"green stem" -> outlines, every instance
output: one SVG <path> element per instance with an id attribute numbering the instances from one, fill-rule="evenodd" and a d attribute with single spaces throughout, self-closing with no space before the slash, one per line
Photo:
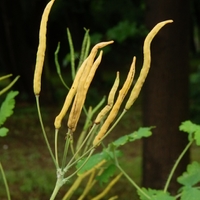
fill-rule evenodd
<path id="1" fill-rule="evenodd" d="M 94 151 L 94 149 L 92 149 L 89 154 L 88 156 L 83 163 L 76 171 L 66 178 L 66 180 L 68 180 L 78 173 L 78 171 L 80 171 L 85 164 L 86 164 L 93 153 Z"/>
<path id="2" fill-rule="evenodd" d="M 83 155 L 86 155 L 87 153 L 82 155 L 82 156 L 78 158 L 75 162 L 73 162 L 76 157 L 79 153 L 82 148 L 90 136 L 93 131 L 93 130 L 95 126 L 94 124 L 93 126 L 85 139 L 75 153 L 71 159 L 68 163 L 66 167 L 64 168 L 66 169 L 70 168 L 72 166 L 76 163 L 77 163 L 79 159 L 83 157 Z"/>
<path id="3" fill-rule="evenodd" d="M 122 173 L 133 186 L 148 199 L 152 199 L 136 184 L 129 176 L 121 167 L 118 162 L 115 152 L 115 150 L 113 150 L 114 160 L 115 158 L 115 164 L 116 166 Z"/>
<path id="4" fill-rule="evenodd" d="M 10 193 L 6 178 L 5 173 L 3 169 L 1 162 L 0 164 L 0 169 L 3 179 L 3 180 L 6 190 L 8 200 L 11 200 Z"/>
<path id="5" fill-rule="evenodd" d="M 111 127 L 107 132 L 106 135 L 110 133 L 118 123 L 125 114 L 125 113 L 128 111 L 124 109 L 123 111 L 117 119 L 117 121 L 116 119 L 114 123 Z"/>
<path id="6" fill-rule="evenodd" d="M 167 191 L 168 188 L 173 175 L 178 165 L 188 149 L 189 149 L 192 144 L 194 140 L 195 139 L 191 140 L 179 156 L 174 165 L 170 173 L 164 188 L 164 192 L 168 192 Z"/>
<path id="7" fill-rule="evenodd" d="M 36 101 L 38 113 L 38 115 L 41 126 L 44 138 L 48 149 L 54 163 L 57 169 L 58 167 L 58 163 L 56 161 L 50 146 L 46 133 L 43 122 L 40 109 L 39 100 L 39 95 L 34 96 L 36 97 Z"/>
<path id="8" fill-rule="evenodd" d="M 56 162 L 58 166 L 59 169 L 58 153 L 58 133 L 59 129 L 55 129 L 55 156 Z"/>
<path id="9" fill-rule="evenodd" d="M 0 95 L 1 95 L 12 87 L 19 78 L 21 76 L 17 76 L 10 84 L 0 91 Z M 8 76 L 10 75 L 6 76 L 6 77 L 10 77 Z"/>
<path id="10" fill-rule="evenodd" d="M 69 133 L 70 135 L 69 131 L 68 131 L 65 144 L 63 156 L 62 163 L 62 168 L 63 170 L 66 164 L 66 159 L 67 155 L 70 142 L 70 139 L 68 135 Z"/>
<path id="11" fill-rule="evenodd" d="M 56 50 L 54 54 L 54 59 L 56 67 L 57 73 L 63 85 L 69 90 L 69 88 L 63 79 L 62 76 L 60 68 L 60 65 L 58 59 L 58 55 L 60 47 L 60 42 L 59 42 Z"/>
<path id="12" fill-rule="evenodd" d="M 63 180 L 63 176 L 59 177 L 61 178 L 58 178 L 55 186 L 51 196 L 50 199 L 50 200 L 54 200 L 59 190 L 62 186 L 64 184 Z"/>

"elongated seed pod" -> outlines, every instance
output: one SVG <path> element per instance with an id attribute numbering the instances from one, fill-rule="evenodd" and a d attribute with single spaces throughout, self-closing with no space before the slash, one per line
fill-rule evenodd
<path id="1" fill-rule="evenodd" d="M 80 67 L 76 75 L 73 83 L 67 95 L 63 106 L 60 112 L 56 118 L 55 117 L 54 125 L 56 129 L 59 129 L 61 127 L 61 123 L 63 118 L 66 114 L 77 91 L 78 85 L 83 72 L 87 62 L 87 58 L 86 58 Z"/>
<path id="2" fill-rule="evenodd" d="M 114 120 L 117 115 L 121 105 L 130 88 L 131 84 L 132 84 L 135 72 L 135 67 L 136 57 L 134 57 L 126 80 L 122 88 L 119 92 L 118 98 L 117 99 L 113 107 L 104 123 L 101 128 L 99 132 L 96 136 L 93 142 L 93 146 L 97 146 L 101 140 L 108 129 L 110 125 Z"/>
<path id="3" fill-rule="evenodd" d="M 101 42 L 95 45 L 92 49 L 88 57 L 89 58 L 88 61 L 87 65 L 91 67 L 93 63 L 97 53 L 99 49 L 104 47 L 108 45 L 113 43 L 115 41 L 110 41 L 106 42 Z"/>
<path id="4" fill-rule="evenodd" d="M 100 111 L 96 118 L 94 122 L 96 124 L 100 123 L 100 122 L 105 115 L 109 112 L 113 105 L 116 92 L 118 88 L 119 84 L 119 72 L 117 72 L 116 78 L 114 83 L 109 94 L 108 99 L 107 105 Z"/>
<path id="5" fill-rule="evenodd" d="M 166 20 L 166 21 L 161 22 L 156 25 L 149 33 L 146 38 L 144 42 L 143 51 L 144 59 L 142 68 L 138 79 L 134 87 L 133 88 L 129 98 L 125 106 L 125 109 L 128 110 L 133 104 L 137 98 L 140 92 L 146 78 L 150 67 L 151 58 L 151 54 L 150 47 L 152 41 L 155 36 L 162 27 L 168 23 L 172 23 L 174 21 L 170 20 Z"/>
<path id="6" fill-rule="evenodd" d="M 34 75 L 33 86 L 34 93 L 35 95 L 39 95 L 41 90 L 41 78 L 43 67 L 45 54 L 46 48 L 46 41 L 47 23 L 49 14 L 53 4 L 55 0 L 51 0 L 46 6 L 43 13 L 40 25 L 39 36 L 39 43 L 37 52 L 36 63 Z"/>
<path id="7" fill-rule="evenodd" d="M 82 109 L 83 106 L 85 101 L 87 92 L 94 76 L 97 69 L 101 61 L 102 57 L 103 51 L 101 51 L 98 57 L 94 63 L 87 77 L 85 77 L 86 75 L 84 74 L 85 72 L 88 73 L 85 68 L 85 70 L 84 73 L 82 75 L 75 98 L 71 111 L 69 116 L 68 123 L 68 128 L 72 130 L 74 132 L 76 128 L 78 121 L 79 120 Z"/>

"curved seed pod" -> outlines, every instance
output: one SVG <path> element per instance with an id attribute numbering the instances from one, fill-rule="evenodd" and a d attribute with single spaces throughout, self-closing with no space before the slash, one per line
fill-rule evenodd
<path id="1" fill-rule="evenodd" d="M 81 78 L 79 83 L 77 93 L 69 116 L 68 123 L 68 128 L 72 130 L 74 132 L 76 128 L 82 109 L 83 106 L 85 101 L 87 92 L 92 81 L 96 71 L 101 61 L 103 53 L 103 51 L 101 51 L 98 57 L 94 63 L 90 71 L 88 76 L 86 78 L 86 74 L 88 73 L 86 69 L 84 71 Z"/>
<path id="2" fill-rule="evenodd" d="M 147 36 L 144 42 L 143 50 L 144 58 L 143 65 L 138 79 L 135 85 L 125 106 L 126 111 L 127 110 L 130 108 L 137 98 L 140 92 L 146 78 L 150 67 L 151 57 L 150 53 L 151 55 L 150 48 L 151 42 L 155 36 L 162 27 L 168 23 L 172 23 L 174 21 L 170 20 L 166 20 L 166 21 L 161 22 L 156 25 L 150 32 Z"/>
<path id="3" fill-rule="evenodd" d="M 135 65 L 136 57 L 134 57 L 126 80 L 122 88 L 119 92 L 118 98 L 117 99 L 112 109 L 104 123 L 101 128 L 99 132 L 96 136 L 93 142 L 93 146 L 97 146 L 101 140 L 108 129 L 110 125 L 114 120 L 116 116 L 117 115 L 121 105 L 127 93 L 130 88 L 131 84 L 132 84 L 135 72 Z"/>
<path id="4" fill-rule="evenodd" d="M 34 75 L 33 86 L 34 93 L 35 95 L 39 95 L 41 90 L 41 78 L 43 67 L 45 54 L 46 48 L 46 41 L 47 23 L 49 14 L 52 6 L 55 0 L 51 0 L 46 6 L 43 13 L 40 25 L 39 38 L 39 43 L 37 53 L 36 63 Z"/>
<path id="5" fill-rule="evenodd" d="M 61 123 L 63 118 L 66 114 L 67 110 L 68 112 L 69 106 L 70 106 L 73 99 L 77 91 L 78 85 L 83 72 L 87 62 L 87 57 L 86 59 L 82 64 L 79 69 L 76 75 L 73 83 L 67 95 L 63 106 L 59 114 L 55 119 L 54 124 L 55 128 L 58 129 L 61 127 Z"/>
<path id="6" fill-rule="evenodd" d="M 100 123 L 100 122 L 105 115 L 109 112 L 112 107 L 114 102 L 114 98 L 119 85 L 119 72 L 117 72 L 116 78 L 114 83 L 109 94 L 108 99 L 107 105 L 100 111 L 96 118 L 94 122 L 96 124 Z"/>
<path id="7" fill-rule="evenodd" d="M 88 57 L 88 63 L 87 64 L 88 68 L 91 68 L 97 53 L 99 49 L 104 47 L 108 45 L 113 43 L 115 41 L 109 41 L 107 42 L 101 42 L 95 45 L 92 49 Z"/>

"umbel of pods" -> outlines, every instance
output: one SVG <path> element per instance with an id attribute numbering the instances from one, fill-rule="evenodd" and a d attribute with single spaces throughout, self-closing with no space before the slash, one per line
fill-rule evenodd
<path id="1" fill-rule="evenodd" d="M 91 51 L 90 55 L 86 59 L 82 64 L 78 71 L 76 75 L 73 83 L 67 95 L 63 106 L 59 114 L 56 118 L 54 124 L 56 129 L 60 129 L 62 120 L 69 108 L 74 97 L 74 100 L 68 121 L 68 127 L 73 133 L 76 129 L 77 123 L 79 119 L 81 111 L 83 107 L 88 90 L 97 68 L 102 60 L 102 50 L 95 62 L 94 60 L 96 55 L 99 49 L 114 42 L 110 41 L 108 42 L 102 42 L 95 45 Z M 104 136 L 108 129 L 110 125 L 115 119 L 117 115 L 121 105 L 131 86 L 133 81 L 135 69 L 135 64 L 136 58 L 134 57 L 126 80 L 122 88 L 119 92 L 119 94 L 116 101 L 113 106 L 114 96 L 116 92 L 118 85 L 113 88 L 115 88 L 114 92 L 110 92 L 109 99 L 112 98 L 112 103 L 108 101 L 107 105 L 99 114 L 94 123 L 98 124 L 111 108 L 111 110 L 100 130 L 93 141 L 93 145 L 95 146 L 100 143 L 101 140 Z M 144 58 L 143 65 L 140 74 L 125 106 L 124 110 L 128 111 L 137 98 L 140 92 L 148 73 L 150 67 L 151 57 L 150 52 L 150 48 L 151 42 L 160 29 L 165 25 L 174 21 L 170 20 L 167 20 L 157 24 L 150 32 L 147 36 L 144 42 L 143 50 Z M 118 71 L 117 76 L 119 82 L 119 73 Z"/>
<path id="2" fill-rule="evenodd" d="M 113 126 L 110 128 L 112 123 L 116 124 L 126 111 L 128 111 L 138 96 L 143 85 L 149 70 L 151 61 L 150 48 L 151 41 L 160 29 L 165 25 L 172 22 L 172 20 L 168 20 L 158 23 L 150 32 L 145 39 L 143 48 L 144 58 L 143 65 L 139 77 L 136 82 L 125 105 L 123 112 L 117 120 L 116 118 L 121 106 L 131 87 L 134 78 L 136 57 L 134 57 L 127 77 L 115 101 L 115 97 L 119 84 L 119 72 L 118 72 L 113 86 L 109 94 L 107 104 L 98 114 L 94 122 L 93 127 L 100 124 L 100 128 L 97 133 L 91 141 L 91 148 L 88 156 L 86 160 L 79 169 L 66 178 L 64 176 L 68 169 L 76 163 L 77 163 L 76 156 L 78 155 L 80 148 L 75 153 L 66 166 L 66 152 L 64 152 L 63 157 L 62 167 L 59 166 L 57 148 L 57 139 L 55 139 L 55 156 L 52 151 L 46 134 L 44 128 L 40 111 L 39 101 L 39 97 L 41 90 L 41 78 L 44 62 L 46 46 L 46 32 L 48 17 L 52 6 L 55 0 L 51 0 L 46 6 L 42 16 L 39 35 L 39 44 L 37 54 L 35 70 L 33 84 L 33 88 L 36 99 L 39 116 L 44 137 L 48 148 L 55 165 L 58 173 L 56 185 L 51 197 L 51 199 L 54 199 L 60 187 L 80 170 L 82 166 L 86 163 L 96 146 L 98 146 L 108 133 L 109 133 Z M 72 133 L 75 132 L 86 97 L 87 93 L 96 71 L 102 59 L 103 51 L 100 52 L 97 58 L 96 57 L 98 50 L 108 45 L 113 43 L 113 41 L 106 42 L 100 42 L 93 47 L 90 54 L 83 62 L 77 72 L 71 87 L 67 95 L 63 106 L 59 114 L 55 119 L 54 123 L 56 134 L 61 126 L 62 121 L 71 106 L 68 122 L 68 133 Z M 64 150 L 68 149 L 68 143 L 66 143 L 67 148 Z M 83 144 L 80 145 L 82 148 Z"/>

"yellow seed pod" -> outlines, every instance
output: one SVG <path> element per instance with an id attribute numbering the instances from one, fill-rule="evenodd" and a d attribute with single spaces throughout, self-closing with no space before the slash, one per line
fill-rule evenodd
<path id="1" fill-rule="evenodd" d="M 111 90 L 108 97 L 108 105 L 113 105 L 116 92 L 118 88 L 120 79 L 119 78 L 119 72 L 117 72 L 115 81 L 112 88 L 111 89 Z"/>
<path id="2" fill-rule="evenodd" d="M 143 65 L 138 79 L 135 85 L 125 106 L 125 109 L 128 110 L 133 104 L 137 98 L 140 92 L 144 82 L 147 76 L 150 66 L 151 59 L 151 55 L 150 46 L 153 39 L 158 32 L 162 27 L 168 23 L 172 23 L 174 21 L 170 20 L 166 20 L 166 21 L 161 22 L 156 25 L 149 33 L 146 38 L 144 42 L 143 50 L 144 58 Z"/>
<path id="3" fill-rule="evenodd" d="M 80 80 L 76 96 L 69 116 L 68 123 L 68 128 L 74 132 L 75 130 L 80 117 L 81 112 L 86 98 L 87 92 L 92 81 L 96 71 L 101 61 L 103 53 L 103 51 L 101 51 L 98 57 L 92 66 L 92 67 L 87 77 L 85 75 L 85 69 Z M 88 73 L 87 71 L 86 73 Z"/>
<path id="4" fill-rule="evenodd" d="M 35 95 L 39 95 L 41 90 L 41 78 L 43 67 L 45 54 L 46 48 L 46 41 L 47 23 L 49 14 L 53 4 L 55 0 L 51 0 L 46 6 L 43 13 L 40 25 L 39 36 L 39 43 L 37 52 L 36 63 L 34 75 L 33 86 L 34 93 Z"/>
<path id="5" fill-rule="evenodd" d="M 126 80 L 122 88 L 119 93 L 118 97 L 113 107 L 104 123 L 101 128 L 99 132 L 96 136 L 93 142 L 93 146 L 97 146 L 107 131 L 110 125 L 114 120 L 117 115 L 121 105 L 124 99 L 127 94 L 127 93 L 130 88 L 131 84 L 132 84 L 135 72 L 135 66 L 136 58 L 134 57 Z"/>
<path id="6" fill-rule="evenodd" d="M 58 129 L 61 127 L 61 123 L 63 118 L 66 114 L 77 91 L 78 85 L 83 72 L 85 68 L 87 62 L 87 58 L 86 58 L 80 67 L 76 75 L 73 83 L 67 95 L 63 106 L 59 114 L 55 119 L 54 124 L 55 128 Z"/>
<path id="7" fill-rule="evenodd" d="M 108 97 L 108 101 L 107 105 L 103 108 L 97 116 L 94 122 L 96 124 L 100 123 L 100 122 L 105 115 L 109 112 L 112 107 L 114 102 L 114 98 L 119 85 L 119 72 L 117 72 L 116 78 L 114 83 L 112 87 Z"/>

